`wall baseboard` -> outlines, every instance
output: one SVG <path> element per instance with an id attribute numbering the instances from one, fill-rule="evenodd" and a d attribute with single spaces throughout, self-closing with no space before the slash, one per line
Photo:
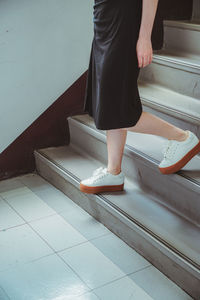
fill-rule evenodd
<path id="1" fill-rule="evenodd" d="M 36 148 L 37 149 L 53 146 L 59 146 L 69 144 L 69 129 L 66 118 L 70 116 L 81 113 L 83 108 L 83 102 L 85 90 L 87 71 L 86 71 L 47 109 L 17 138 L 0 154 L 0 180 L 5 179 L 35 171 L 35 162 L 33 152 Z"/>

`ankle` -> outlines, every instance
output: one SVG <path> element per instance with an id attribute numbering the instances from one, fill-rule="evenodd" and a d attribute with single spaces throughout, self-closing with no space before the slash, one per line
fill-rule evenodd
<path id="1" fill-rule="evenodd" d="M 188 136 L 188 132 L 185 130 L 186 131 L 183 130 L 179 132 L 174 139 L 175 140 L 181 142 L 181 141 L 185 141 L 186 140 Z"/>
<path id="2" fill-rule="evenodd" d="M 110 173 L 114 175 L 118 175 L 121 171 L 121 168 L 113 168 L 107 167 L 107 171 Z"/>
<path id="3" fill-rule="evenodd" d="M 183 131 L 182 135 L 179 137 L 178 141 L 185 141 L 188 137 L 189 134 L 188 131 Z"/>

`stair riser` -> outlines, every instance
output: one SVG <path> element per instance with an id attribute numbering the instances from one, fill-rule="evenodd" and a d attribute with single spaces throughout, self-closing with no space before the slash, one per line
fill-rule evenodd
<path id="1" fill-rule="evenodd" d="M 197 31 L 189 29 L 173 27 L 169 26 L 165 26 L 164 29 L 164 35 L 165 39 L 164 42 L 164 46 L 163 48 L 171 50 L 175 50 L 183 52 L 187 52 L 192 53 L 196 55 L 200 55 L 200 31 Z"/>
<path id="2" fill-rule="evenodd" d="M 77 204 L 90 214 L 123 240 L 131 247 L 147 259 L 152 264 L 173 281 L 181 288 L 195 299 L 198 299 L 198 295 L 200 294 L 200 287 L 198 283 L 200 278 L 199 271 L 191 266 L 172 251 L 154 238 L 140 227 L 118 211 L 108 203 L 105 200 L 102 196 L 92 195 L 85 195 L 78 189 L 79 183 L 69 175 L 54 165 L 49 163 L 46 159 L 37 154 L 35 155 L 36 161 L 37 172 L 48 181 L 72 199 Z"/>
<path id="3" fill-rule="evenodd" d="M 130 149 L 126 147 L 122 162 L 122 167 L 125 175 L 142 185 L 142 188 L 148 191 L 151 190 L 152 194 L 154 194 L 162 196 L 162 203 L 186 217 L 196 224 L 200 224 L 200 217 L 199 213 L 200 209 L 200 201 L 198 200 L 200 197 L 198 189 L 190 182 L 181 177 L 174 174 L 170 175 L 162 175 L 156 166 L 152 166 L 152 163 L 135 153 Z M 71 134 L 70 143 L 74 145 L 79 149 L 97 159 L 104 164 L 107 164 L 107 155 L 106 136 L 87 127 L 81 126 L 72 120 L 69 120 L 70 134 Z"/>
<path id="4" fill-rule="evenodd" d="M 188 71 L 173 67 L 173 65 L 169 66 L 164 63 L 152 61 L 152 63 L 145 68 L 141 68 L 139 78 L 140 79 L 149 83 L 154 83 L 158 84 L 182 94 L 199 99 L 200 99 L 200 74 L 196 73 L 191 73 L 188 68 Z"/>
<path id="5" fill-rule="evenodd" d="M 200 1 L 198 0 L 193 0 L 193 8 L 192 19 L 195 23 L 196 22 L 200 23 Z"/>
<path id="6" fill-rule="evenodd" d="M 171 112 L 169 110 L 169 114 L 163 111 L 158 111 L 158 109 L 157 108 L 153 108 L 143 104 L 143 110 L 148 112 L 159 117 L 164 120 L 184 130 L 189 130 L 196 134 L 199 138 L 200 140 L 200 125 L 193 124 L 190 122 L 186 120 L 180 119 L 175 115 L 173 116 Z"/>

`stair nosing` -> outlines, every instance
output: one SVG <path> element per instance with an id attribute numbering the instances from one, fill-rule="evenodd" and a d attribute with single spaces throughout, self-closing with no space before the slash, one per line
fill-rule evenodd
<path id="1" fill-rule="evenodd" d="M 151 96 L 151 90 L 150 91 L 150 95 L 146 96 L 143 95 L 143 89 L 148 88 L 146 89 L 150 88 L 150 90 L 153 86 L 154 91 L 157 88 L 159 95 L 161 90 L 163 90 L 163 86 L 155 83 L 150 83 L 144 80 L 139 79 L 138 82 L 138 86 L 140 94 L 141 99 L 146 105 L 157 109 L 158 111 L 165 112 L 169 115 L 176 116 L 180 118 L 181 120 L 188 121 L 195 124 L 196 125 L 200 125 L 200 115 L 199 113 L 199 117 L 195 115 L 189 114 L 185 111 L 178 110 L 175 106 L 175 108 L 170 105 L 167 106 L 160 102 L 160 95 L 159 98 L 155 96 Z M 179 93 L 175 91 L 170 90 L 170 89 L 165 87 L 163 93 L 164 95 L 168 92 L 170 93 L 170 97 L 172 98 L 172 94 L 174 94 L 174 99 L 177 95 L 181 95 L 182 98 L 188 98 L 188 101 L 194 101 L 199 103 L 199 108 L 200 106 L 200 101 L 190 96 L 182 95 Z M 174 114 L 170 114 L 171 111 Z"/>
<path id="2" fill-rule="evenodd" d="M 149 162 L 148 166 L 152 167 L 153 168 L 158 167 L 158 163 L 159 161 L 153 158 L 134 147 L 126 143 L 124 149 L 124 154 L 127 155 L 128 155 L 127 150 L 128 149 L 139 157 L 143 159 L 144 163 L 145 163 Z M 168 176 L 172 177 L 173 175 L 173 180 L 174 180 L 179 183 L 183 184 L 180 180 L 182 181 L 183 180 L 187 183 L 192 184 L 195 189 L 196 192 L 200 193 L 200 182 L 183 173 L 183 171 L 179 171 L 179 173 L 169 174 Z M 79 119 L 78 118 L 77 116 L 73 116 L 71 117 L 67 117 L 70 118 L 76 121 L 76 126 L 77 124 L 80 126 L 79 122 L 80 123 L 101 135 L 103 135 L 105 138 L 105 133 L 102 132 Z"/>
<path id="3" fill-rule="evenodd" d="M 147 98 L 141 94 L 141 99 L 143 103 L 152 108 L 156 108 L 158 111 L 163 112 L 164 112 L 169 115 L 172 116 L 176 115 L 178 117 L 182 120 L 187 121 L 189 121 L 194 124 L 199 125 L 200 121 L 200 118 L 193 116 L 190 115 L 184 112 L 165 105 L 149 99 L 150 98 Z M 174 113 L 175 114 L 170 114 L 170 112 Z M 195 122 L 192 122 L 193 121 Z"/>
<path id="4" fill-rule="evenodd" d="M 200 32 L 200 23 L 194 23 L 188 22 L 191 20 L 163 20 L 163 23 L 165 27 L 177 28 L 185 30 L 195 31 Z"/>
<path id="5" fill-rule="evenodd" d="M 160 51 L 160 54 L 156 53 L 153 54 L 153 58 L 152 63 L 155 63 L 163 66 L 164 65 L 175 69 L 182 70 L 186 72 L 197 74 L 199 75 L 200 73 L 200 64 L 197 64 L 183 61 L 176 58 L 170 57 L 165 57 L 164 52 L 163 55 Z M 166 51 L 165 53 L 167 54 Z M 176 54 L 175 52 L 174 54 Z M 184 60 L 184 57 L 183 58 Z"/>
<path id="6" fill-rule="evenodd" d="M 164 247 L 168 252 L 170 251 L 174 254 L 172 255 L 178 256 L 178 259 L 184 260 L 184 262 L 190 265 L 190 269 L 192 267 L 194 271 L 199 273 L 200 269 L 200 265 L 195 262 L 191 259 L 182 253 L 178 250 L 174 248 L 167 242 L 150 230 L 144 225 L 136 219 L 132 217 L 116 205 L 113 203 L 105 196 L 99 193 L 100 194 L 94 194 L 95 199 L 98 199 L 98 204 L 102 205 L 102 201 L 103 199 L 103 204 L 105 204 L 115 210 L 118 215 L 120 212 L 121 217 L 125 218 L 136 226 L 139 230 L 143 232 L 143 234 L 147 235 L 157 243 L 161 244 L 162 248 Z M 41 151 L 45 149 L 37 149 L 39 150 L 34 150 L 34 155 L 38 155 L 47 162 L 62 173 L 64 173 L 67 178 L 71 178 L 69 182 L 75 186 L 77 189 L 81 180 L 75 175 L 68 170 L 57 163 L 54 159 L 50 158 L 47 154 Z M 63 147 L 70 147 L 70 145 L 66 145 Z M 55 148 L 60 148 L 58 147 L 52 147 Z M 105 205 L 103 205 L 104 209 Z M 182 216 L 178 216 L 179 218 Z M 173 212 L 169 212 L 172 213 L 173 215 Z M 62 147 L 64 146 L 59 146 Z"/>

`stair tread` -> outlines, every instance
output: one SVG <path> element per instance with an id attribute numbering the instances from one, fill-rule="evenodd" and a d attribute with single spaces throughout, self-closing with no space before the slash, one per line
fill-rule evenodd
<path id="1" fill-rule="evenodd" d="M 165 139 L 162 137 L 154 135 L 137 133 L 128 131 L 127 134 L 126 146 L 130 147 L 143 156 L 145 160 L 157 167 L 158 163 L 161 161 L 163 156 L 162 151 L 162 146 Z M 200 156 L 196 155 L 179 171 L 177 173 L 168 175 L 161 175 L 164 176 L 173 176 L 173 180 L 178 180 L 180 183 L 180 176 L 184 183 L 182 184 L 186 185 L 188 180 L 191 185 L 193 189 L 199 193 L 200 193 Z M 94 130 L 102 134 L 106 135 L 106 131 L 102 130 L 98 130 L 95 126 L 93 118 L 86 114 L 78 115 L 71 117 L 71 118 L 78 122 L 80 122 L 86 126 L 88 126 Z M 145 146 L 148 145 L 148 147 Z"/>
<path id="2" fill-rule="evenodd" d="M 172 50 L 161 48 L 163 49 L 155 50 L 154 51 L 153 56 L 153 60 L 154 62 L 158 61 L 162 61 L 162 62 L 167 64 L 171 63 L 173 67 L 176 67 L 184 69 L 187 68 L 191 71 L 195 73 L 200 73 L 200 64 L 199 55 L 188 52 L 186 52 L 178 50 Z"/>
<path id="3" fill-rule="evenodd" d="M 140 94 L 142 100 L 145 100 L 145 102 L 150 102 L 164 107 L 171 110 L 176 111 L 177 114 L 185 116 L 191 120 L 194 119 L 199 122 L 200 116 L 200 102 L 198 99 L 185 95 L 184 95 L 155 83 L 149 83 L 145 81 L 139 80 L 138 81 L 138 86 Z"/>
<path id="4" fill-rule="evenodd" d="M 112 193 L 102 193 L 105 199 L 113 206 L 128 216 L 129 218 L 134 219 L 136 224 L 137 224 L 156 237 L 163 243 L 196 266 L 200 266 L 200 232 L 199 227 L 194 225 L 184 218 L 171 211 L 161 203 L 160 203 L 158 198 L 146 193 L 133 181 L 126 177 L 125 180 L 125 191 Z M 77 149 L 72 145 L 67 146 L 53 147 L 38 150 L 37 152 L 42 155 L 67 173 L 79 181 L 92 175 L 93 170 L 103 164 L 100 162 L 82 151 Z"/>
<path id="5" fill-rule="evenodd" d="M 194 30 L 200 31 L 200 20 L 189 20 L 185 19 L 187 20 L 163 20 L 163 22 L 164 26 L 168 26 L 172 27 L 181 28 L 185 29 Z"/>

